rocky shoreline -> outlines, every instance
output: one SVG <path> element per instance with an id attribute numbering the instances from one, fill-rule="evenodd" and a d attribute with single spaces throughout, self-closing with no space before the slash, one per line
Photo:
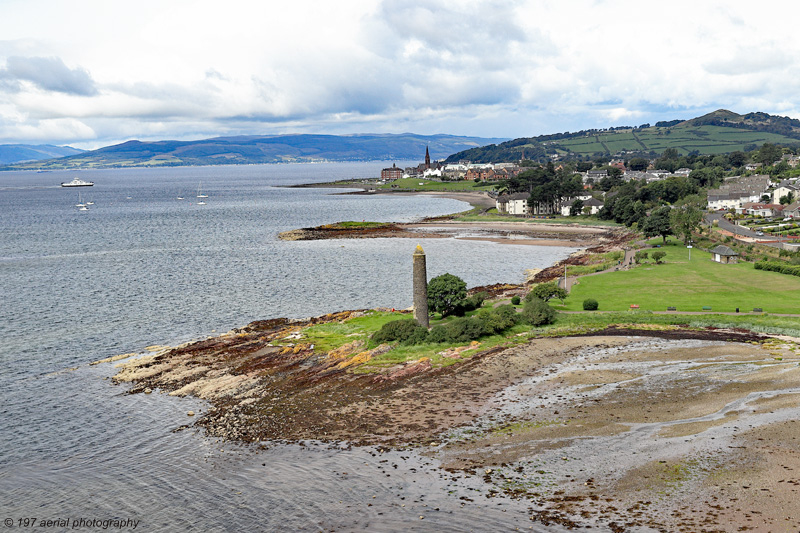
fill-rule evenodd
<path id="1" fill-rule="evenodd" d="M 130 394 L 158 392 L 176 396 L 193 395 L 208 402 L 208 411 L 195 413 L 182 428 L 199 427 L 208 435 L 261 448 L 277 442 L 328 442 L 362 446 L 410 448 L 437 461 L 444 470 L 481 478 L 486 485 L 486 498 L 504 497 L 527 501 L 532 521 L 574 528 L 651 532 L 798 531 L 800 524 L 796 503 L 800 486 L 800 421 L 800 346 L 797 339 L 779 339 L 740 330 L 680 327 L 612 327 L 603 331 L 562 337 L 536 337 L 486 349 L 475 343 L 438 353 L 451 364 L 436 366 L 426 357 L 402 363 L 368 366 L 369 361 L 392 350 L 387 344 L 370 349 L 359 339 L 333 349 L 321 349 L 303 335 L 304 327 L 333 324 L 368 315 L 374 310 L 354 310 L 301 320 L 277 319 L 256 322 L 219 336 L 156 351 L 118 364 L 114 382 L 128 384 Z M 358 227 L 335 225 L 299 229 L 280 236 L 288 240 L 397 237 L 490 239 L 508 243 L 570 245 L 587 249 L 533 276 L 535 283 L 562 276 L 564 264 L 583 265 L 588 254 L 619 250 L 631 237 L 625 230 L 506 222 L 462 223 L 445 218 L 410 224 L 371 224 Z M 525 293 L 524 286 L 504 284 L 481 288 L 494 297 Z"/>
<path id="2" fill-rule="evenodd" d="M 361 309 L 301 321 L 281 319 L 257 322 L 220 336 L 188 344 L 122 363 L 114 381 L 131 383 L 130 393 L 158 391 L 177 396 L 193 395 L 208 401 L 211 407 L 193 422 L 210 435 L 248 444 L 281 441 L 324 441 L 376 446 L 413 447 L 440 461 L 444 468 L 483 477 L 493 494 L 530 500 L 536 521 L 580 525 L 604 525 L 612 530 L 673 531 L 683 527 L 693 531 L 729 531 L 733 524 L 747 528 L 750 523 L 800 526 L 800 517 L 789 504 L 800 486 L 800 443 L 792 435 L 800 426 L 793 414 L 799 405 L 800 371 L 797 345 L 742 331 L 670 328 L 657 331 L 614 329 L 581 336 L 533 339 L 528 344 L 482 351 L 463 360 L 455 349 L 456 364 L 435 369 L 426 358 L 362 373 L 360 366 L 388 346 L 367 350 L 358 341 L 326 352 L 303 342 L 301 328 L 313 324 L 334 323 L 365 314 Z M 768 482 L 774 469 L 782 469 L 781 483 Z"/>

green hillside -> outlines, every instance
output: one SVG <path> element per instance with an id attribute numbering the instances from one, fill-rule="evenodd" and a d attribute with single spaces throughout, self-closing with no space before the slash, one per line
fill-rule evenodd
<path id="1" fill-rule="evenodd" d="M 581 159 L 597 155 L 612 155 L 620 153 L 648 155 L 652 156 L 661 154 L 666 148 L 675 148 L 682 156 L 694 152 L 703 155 L 710 155 L 751 150 L 765 143 L 792 146 L 800 145 L 800 121 L 786 117 L 776 116 L 758 112 L 741 115 L 725 110 L 719 110 L 691 120 L 662 122 L 646 127 L 618 127 L 605 130 L 589 130 L 515 139 L 507 142 L 469 149 L 449 156 L 447 162 L 466 160 L 474 162 L 491 162 L 514 161 L 522 159 L 543 160 L 553 155 L 569 158 Z"/>
<path id="2" fill-rule="evenodd" d="M 650 127 L 652 128 L 622 130 L 544 143 L 550 148 L 549 153 L 567 154 L 590 155 L 600 152 L 613 154 L 622 151 L 637 151 L 661 153 L 667 148 L 676 148 L 682 156 L 696 150 L 701 154 L 710 154 L 729 153 L 735 151 L 743 151 L 750 145 L 760 145 L 766 142 L 774 144 L 800 144 L 800 140 L 779 134 L 720 126 L 705 125 L 701 126 L 679 125 L 666 128 Z"/>

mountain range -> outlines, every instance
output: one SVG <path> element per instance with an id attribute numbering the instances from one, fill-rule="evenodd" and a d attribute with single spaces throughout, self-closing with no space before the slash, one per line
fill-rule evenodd
<path id="1" fill-rule="evenodd" d="M 418 135 L 406 133 L 401 134 L 317 135 L 287 135 L 222 137 L 192 141 L 167 141 L 145 142 L 134 140 L 115 145 L 58 158 L 8 165 L 5 169 L 67 169 L 232 164 L 252 164 L 339 161 L 422 161 L 428 148 L 432 159 L 442 159 L 455 152 L 503 141 L 507 139 L 440 135 Z"/>
<path id="2" fill-rule="evenodd" d="M 342 161 L 422 161 L 427 148 L 432 159 L 453 162 L 465 160 L 475 163 L 515 162 L 524 159 L 544 161 L 551 158 L 590 159 L 600 156 L 657 157 L 667 148 L 675 148 L 681 154 L 716 154 L 753 150 L 765 143 L 796 147 L 800 145 L 800 120 L 758 112 L 742 115 L 726 110 L 720 110 L 693 119 L 658 122 L 654 125 L 626 126 L 508 139 L 446 135 L 386 134 L 322 135 L 305 134 L 221 137 L 191 141 L 165 141 L 145 142 L 134 140 L 89 151 L 80 151 L 71 147 L 14 145 L 0 145 L 0 170 L 29 169 L 34 170 L 233 164 L 249 164 Z"/>
<path id="3" fill-rule="evenodd" d="M 0 145 L 0 165 L 6 165 L 23 162 L 64 157 L 81 153 L 83 151 L 67 146 L 41 145 L 8 144 L 6 145 Z"/>

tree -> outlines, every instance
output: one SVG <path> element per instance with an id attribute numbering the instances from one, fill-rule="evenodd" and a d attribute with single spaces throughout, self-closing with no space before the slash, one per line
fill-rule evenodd
<path id="1" fill-rule="evenodd" d="M 679 205 L 670 210 L 670 221 L 673 231 L 676 236 L 682 236 L 684 244 L 688 244 L 691 239 L 693 232 L 698 229 L 702 220 L 703 211 L 699 207 L 705 203 L 703 199 L 697 195 L 686 197 Z"/>
<path id="2" fill-rule="evenodd" d="M 782 157 L 782 147 L 769 143 L 764 143 L 753 158 L 760 162 L 765 166 L 770 166 Z"/>
<path id="3" fill-rule="evenodd" d="M 638 264 L 642 262 L 648 258 L 648 252 L 643 250 L 638 250 L 634 255 L 634 259 L 637 264 Z"/>
<path id="4" fill-rule="evenodd" d="M 583 200 L 579 199 L 575 199 L 572 203 L 570 209 L 570 216 L 576 216 L 580 215 L 583 209 L 584 205 Z"/>
<path id="5" fill-rule="evenodd" d="M 649 165 L 649 160 L 639 157 L 634 158 L 630 159 L 627 166 L 630 170 L 637 171 L 646 171 Z"/>
<path id="6" fill-rule="evenodd" d="M 781 197 L 780 197 L 779 201 L 781 205 L 788 205 L 794 202 L 795 198 L 795 195 L 793 191 L 790 191 L 789 193 Z"/>
<path id="7" fill-rule="evenodd" d="M 569 295 L 565 289 L 558 287 L 557 282 L 549 282 L 547 283 L 541 283 L 533 288 L 533 289 L 526 298 L 526 302 L 533 298 L 537 298 L 546 302 L 553 298 L 559 299 L 563 305 L 564 299 Z"/>
<path id="8" fill-rule="evenodd" d="M 670 219 L 671 208 L 667 206 L 663 206 L 652 211 L 649 217 L 646 218 L 641 226 L 641 230 L 646 237 L 651 237 L 662 236 L 663 242 L 666 243 L 666 237 L 672 233 L 672 229 Z"/>
<path id="9" fill-rule="evenodd" d="M 748 155 L 741 151 L 734 151 L 728 155 L 728 159 L 732 167 L 741 167 L 745 165 L 749 159 Z"/>
<path id="10" fill-rule="evenodd" d="M 652 259 L 657 263 L 655 264 L 660 264 L 662 259 L 666 256 L 666 252 L 665 252 L 661 250 L 657 250 L 652 253 Z"/>
<path id="11" fill-rule="evenodd" d="M 428 302 L 431 310 L 441 313 L 443 317 L 447 316 L 453 312 L 466 298 L 466 283 L 460 278 L 449 273 L 445 273 L 432 279 L 428 284 Z"/>

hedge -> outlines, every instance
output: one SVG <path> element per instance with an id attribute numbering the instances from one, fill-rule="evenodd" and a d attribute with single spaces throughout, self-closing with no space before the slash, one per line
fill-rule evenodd
<path id="1" fill-rule="evenodd" d="M 796 276 L 800 276 L 800 266 L 788 264 L 787 263 L 771 261 L 759 261 L 754 264 L 754 269 L 776 272 L 783 274 Z"/>

